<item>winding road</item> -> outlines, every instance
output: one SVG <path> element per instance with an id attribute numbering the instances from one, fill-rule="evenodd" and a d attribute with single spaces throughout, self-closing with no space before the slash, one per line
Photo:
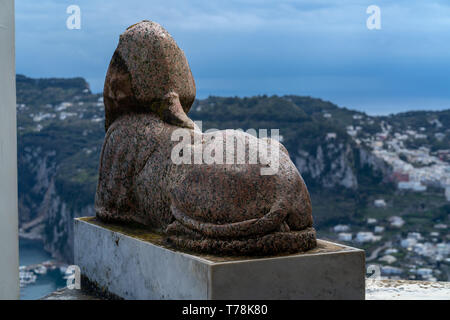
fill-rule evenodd
<path id="1" fill-rule="evenodd" d="M 366 262 L 371 261 L 377 258 L 379 253 L 379 252 L 392 246 L 392 242 L 391 241 L 387 241 L 383 246 L 377 248 L 373 251 L 372 252 L 369 257 L 366 257 Z"/>

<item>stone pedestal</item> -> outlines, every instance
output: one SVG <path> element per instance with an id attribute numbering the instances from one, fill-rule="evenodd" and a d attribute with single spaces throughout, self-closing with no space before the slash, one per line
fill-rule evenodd
<path id="1" fill-rule="evenodd" d="M 75 263 L 80 267 L 82 275 L 101 290 L 126 299 L 198 299 L 202 300 L 219 299 L 365 299 L 365 258 L 364 251 L 318 239 L 318 247 L 305 253 L 271 257 L 223 257 L 210 255 L 190 254 L 177 251 L 165 245 L 162 236 L 149 232 L 144 229 L 102 224 L 94 218 L 75 218 Z"/>

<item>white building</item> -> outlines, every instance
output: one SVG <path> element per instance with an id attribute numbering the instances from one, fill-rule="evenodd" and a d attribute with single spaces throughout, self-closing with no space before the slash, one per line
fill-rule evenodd
<path id="1" fill-rule="evenodd" d="M 386 203 L 384 199 L 378 199 L 374 201 L 374 206 L 378 208 L 382 208 L 386 207 Z"/>
<path id="2" fill-rule="evenodd" d="M 428 243 L 424 244 L 422 243 L 416 243 L 413 248 L 414 252 L 420 255 L 424 256 L 428 256 L 428 257 L 432 255 L 434 251 L 432 245 L 431 245 Z"/>
<path id="3" fill-rule="evenodd" d="M 409 232 L 407 236 L 407 238 L 417 239 L 415 240 L 419 241 L 423 239 L 423 238 L 421 234 L 422 233 L 416 232 Z"/>
<path id="4" fill-rule="evenodd" d="M 46 119 L 55 118 L 56 116 L 55 114 L 45 113 L 39 113 L 38 115 L 34 115 L 33 117 L 33 121 L 35 122 L 39 122 Z"/>
<path id="5" fill-rule="evenodd" d="M 391 264 L 397 261 L 397 260 L 394 256 L 390 255 L 386 255 L 384 256 L 378 260 L 384 262 L 385 262 L 389 264 Z"/>
<path id="6" fill-rule="evenodd" d="M 439 232 L 430 232 L 430 236 L 433 237 L 439 237 L 440 233 L 439 235 Z"/>
<path id="7" fill-rule="evenodd" d="M 413 238 L 405 238 L 407 239 L 402 239 L 401 242 L 401 246 L 404 248 L 412 248 L 417 244 L 417 240 Z"/>
<path id="8" fill-rule="evenodd" d="M 416 271 L 417 275 L 419 275 L 423 277 L 427 277 L 432 276 L 433 272 L 432 269 L 426 268 L 421 268 Z"/>
<path id="9" fill-rule="evenodd" d="M 427 190 L 427 187 L 421 184 L 421 182 L 417 181 L 403 181 L 398 183 L 398 189 L 403 190 L 410 190 L 418 192 L 422 192 Z"/>
<path id="10" fill-rule="evenodd" d="M 403 273 L 403 270 L 399 268 L 390 266 L 382 266 L 381 269 L 382 274 L 391 275 L 399 275 Z"/>
<path id="11" fill-rule="evenodd" d="M 371 232 L 358 232 L 356 236 L 356 241 L 361 243 L 378 241 L 381 237 L 377 236 L 373 236 L 375 235 Z"/>
<path id="12" fill-rule="evenodd" d="M 333 229 L 334 231 L 335 232 L 346 232 L 350 230 L 350 227 L 347 225 L 336 225 L 336 227 L 335 225 Z"/>
<path id="13" fill-rule="evenodd" d="M 438 254 L 443 255 L 449 255 L 450 253 L 450 244 L 448 243 L 440 243 L 436 245 L 437 251 Z"/>
<path id="14" fill-rule="evenodd" d="M 374 231 L 376 233 L 383 233 L 385 229 L 385 227 L 381 226 L 375 226 Z"/>
<path id="15" fill-rule="evenodd" d="M 61 112 L 59 118 L 60 120 L 64 120 L 69 117 L 73 117 L 77 116 L 77 113 L 69 112 Z"/>
<path id="16" fill-rule="evenodd" d="M 352 126 L 348 126 L 346 127 L 347 133 L 347 134 L 353 137 L 355 137 L 357 135 L 358 131 Z"/>
<path id="17" fill-rule="evenodd" d="M 447 136 L 443 133 L 437 132 L 439 133 L 435 133 L 435 136 L 437 140 L 441 141 Z"/>
<path id="18" fill-rule="evenodd" d="M 389 218 L 390 223 L 391 227 L 400 228 L 404 225 L 405 221 L 400 217 L 396 216 L 393 216 Z"/>
<path id="19" fill-rule="evenodd" d="M 426 139 L 427 137 L 427 135 L 425 134 L 416 134 L 414 137 L 417 139 Z"/>
<path id="20" fill-rule="evenodd" d="M 63 102 L 54 110 L 58 111 L 62 111 L 74 105 L 70 102 Z"/>
<path id="21" fill-rule="evenodd" d="M 352 239 L 352 234 L 350 233 L 339 233 L 338 236 L 338 240 L 341 241 L 351 241 Z"/>
<path id="22" fill-rule="evenodd" d="M 393 254 L 398 253 L 398 250 L 394 248 L 390 248 L 388 249 L 384 252 L 386 255 L 390 255 Z"/>

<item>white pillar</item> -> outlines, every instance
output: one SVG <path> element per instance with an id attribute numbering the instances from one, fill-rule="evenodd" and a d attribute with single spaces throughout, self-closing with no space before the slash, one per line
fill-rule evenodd
<path id="1" fill-rule="evenodd" d="M 19 280 L 18 269 L 19 265 L 18 250 L 18 214 L 17 191 L 17 149 L 16 126 L 16 100 L 15 77 L 15 41 L 14 18 L 14 0 L 0 0 L 0 299 L 19 299 Z"/>

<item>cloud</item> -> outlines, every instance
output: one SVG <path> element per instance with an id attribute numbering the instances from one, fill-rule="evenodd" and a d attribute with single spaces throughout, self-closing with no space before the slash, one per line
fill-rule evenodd
<path id="1" fill-rule="evenodd" d="M 95 92 L 101 90 L 106 69 L 121 32 L 131 24 L 144 19 L 154 20 L 160 23 L 172 34 L 186 54 L 196 78 L 199 95 L 203 97 L 209 94 L 246 95 L 261 93 L 286 93 L 315 95 L 357 108 L 360 104 L 367 108 L 374 101 L 372 108 L 377 108 L 382 101 L 386 104 L 402 101 L 411 101 L 411 97 L 430 102 L 431 107 L 450 99 L 450 64 L 448 60 L 450 52 L 450 6 L 448 1 L 389 0 L 376 0 L 382 12 L 382 30 L 370 31 L 366 29 L 366 8 L 374 1 L 358 0 L 275 0 L 271 1 L 253 0 L 194 0 L 110 1 L 90 0 L 65 1 L 55 0 L 22 0 L 16 2 L 17 71 L 33 76 L 84 76 L 90 81 Z M 82 30 L 66 30 L 65 22 L 67 18 L 66 7 L 72 4 L 80 5 L 82 12 Z"/>

